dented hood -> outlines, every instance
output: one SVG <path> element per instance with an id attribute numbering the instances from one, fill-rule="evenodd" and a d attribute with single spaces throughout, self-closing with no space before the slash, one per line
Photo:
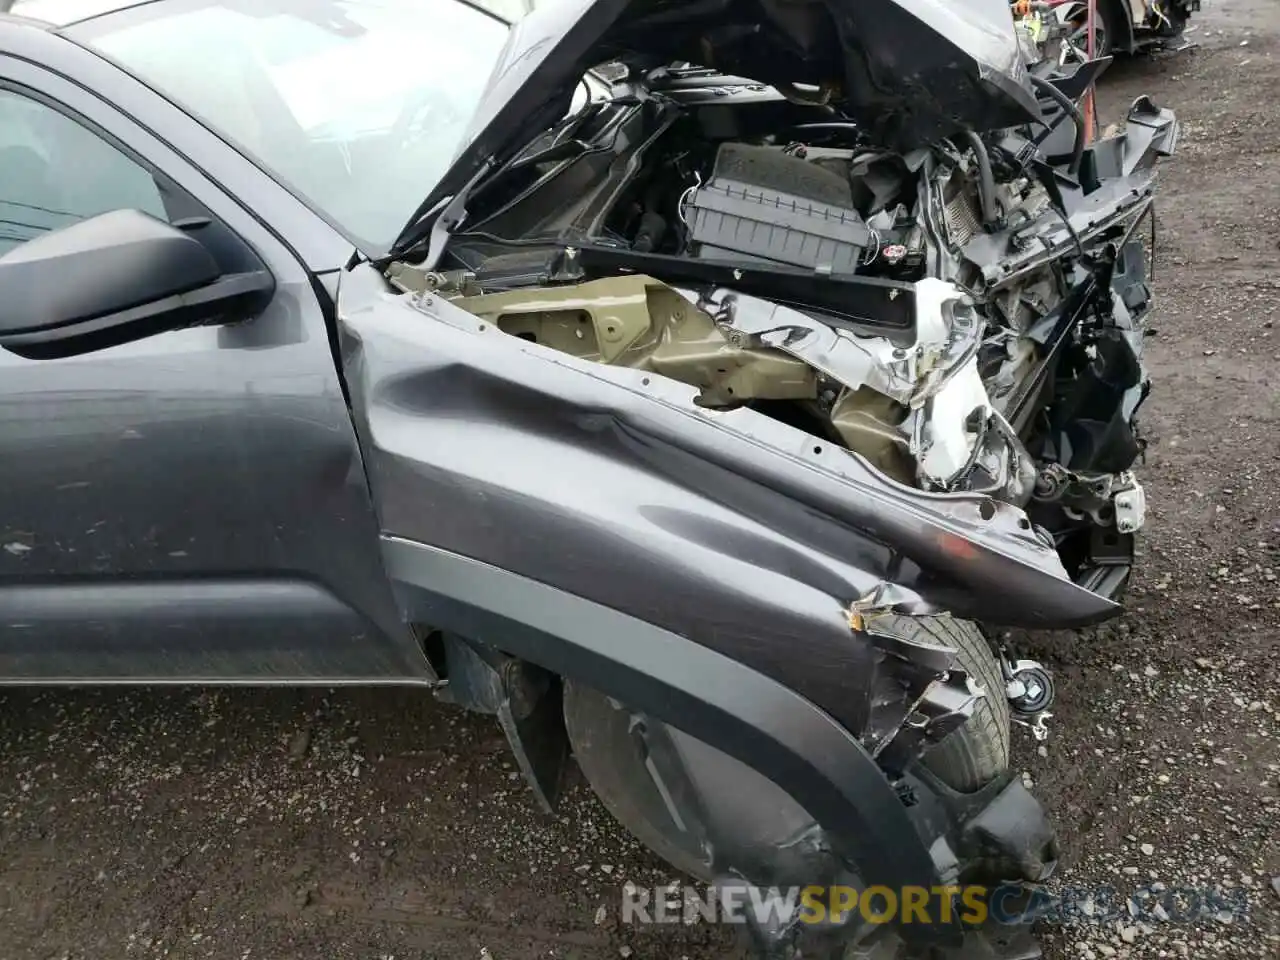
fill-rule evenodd
<path id="1" fill-rule="evenodd" d="M 1013 125 L 1038 117 L 1025 74 L 1007 0 L 552 0 L 515 24 L 493 72 L 458 159 L 425 206 L 455 193 L 487 165 L 504 159 L 565 114 L 576 85 L 588 68 L 619 59 L 649 67 L 684 61 L 774 85 L 820 85 L 830 92 L 834 103 L 857 120 L 881 143 L 904 151 L 966 128 L 984 130 Z"/>

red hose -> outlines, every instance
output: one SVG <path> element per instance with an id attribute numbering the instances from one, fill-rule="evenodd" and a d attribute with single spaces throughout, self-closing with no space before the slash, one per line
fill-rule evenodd
<path id="1" fill-rule="evenodd" d="M 1086 129 L 1086 143 L 1092 142 L 1095 125 L 1095 112 L 1094 89 L 1092 84 L 1084 97 L 1083 112 Z M 1087 9 L 1087 27 L 1086 50 L 1088 58 L 1091 62 L 1095 56 L 1096 0 L 1088 0 Z"/>

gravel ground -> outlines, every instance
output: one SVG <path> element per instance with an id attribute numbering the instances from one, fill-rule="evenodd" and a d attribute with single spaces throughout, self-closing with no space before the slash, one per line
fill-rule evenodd
<path id="1" fill-rule="evenodd" d="M 620 830 L 580 783 L 555 821 L 536 813 L 492 721 L 455 714 L 414 693 L 378 691 L 105 691 L 0 692 L 0 952 L 7 960 L 117 957 L 342 958 L 722 958 L 733 954 L 725 931 L 699 926 L 640 932 L 615 923 L 622 882 L 655 883 L 669 874 Z M 1201 48 L 1168 60 L 1121 63 L 1101 90 L 1103 117 L 1115 117 L 1141 91 L 1177 109 L 1185 127 L 1179 156 L 1164 167 L 1156 336 L 1150 341 L 1157 391 L 1148 405 L 1150 530 L 1127 616 L 1097 632 L 1028 638 L 1024 652 L 1052 664 L 1061 694 L 1046 750 L 1019 733 L 1016 758 L 1057 820 L 1065 852 L 1062 886 L 1112 886 L 1121 894 L 1119 919 L 1046 931 L 1048 957 L 1280 957 L 1280 724 L 1280 589 L 1280 513 L 1276 509 L 1279 332 L 1271 327 L 1280 281 L 1280 10 L 1272 0 L 1208 0 L 1190 36 Z M 1247 912 L 1218 911 L 1196 924 L 1163 921 L 1150 902 L 1132 917 L 1123 898 L 1152 885 L 1214 887 Z"/>

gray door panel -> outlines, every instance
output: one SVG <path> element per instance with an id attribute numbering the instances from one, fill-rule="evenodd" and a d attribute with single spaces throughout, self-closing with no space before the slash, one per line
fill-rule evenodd
<path id="1" fill-rule="evenodd" d="M 331 350 L 329 331 L 311 276 L 288 247 L 168 146 L 78 86 L 29 63 L 0 56 L 0 81 L 36 89 L 158 169 L 250 246 L 277 279 L 277 295 L 265 314 L 247 323 L 170 332 L 88 355 L 60 360 L 27 360 L 0 352 L 0 681 L 165 680 L 265 681 L 426 680 L 431 674 L 414 639 L 401 622 L 383 573 L 364 470 Z M 97 205 L 111 189 L 100 185 Z"/>

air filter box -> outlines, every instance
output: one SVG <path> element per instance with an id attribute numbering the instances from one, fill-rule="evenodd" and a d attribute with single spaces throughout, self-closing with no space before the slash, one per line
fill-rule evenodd
<path id="1" fill-rule="evenodd" d="M 694 254 L 704 259 L 781 264 L 827 274 L 854 274 L 875 237 L 853 208 L 850 182 L 835 172 L 772 148 L 730 143 L 720 147 L 711 179 L 688 194 L 683 207 Z"/>

